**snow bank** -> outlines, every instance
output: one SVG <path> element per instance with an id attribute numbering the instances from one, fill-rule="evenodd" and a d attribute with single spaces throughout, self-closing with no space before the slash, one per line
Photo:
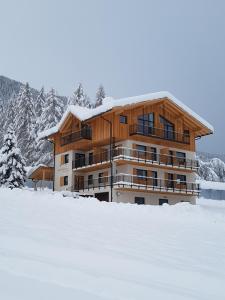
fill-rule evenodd
<path id="1" fill-rule="evenodd" d="M 166 205 L 159 207 L 99 202 L 95 199 L 63 197 L 60 193 L 54 193 L 49 191 L 37 192 L 26 190 L 14 190 L 0 189 L 0 299 L 9 300 L 60 300 L 64 299 L 101 300 L 115 300 L 150 299 L 163 300 L 167 299 L 180 300 L 196 299 L 200 300 L 223 299 L 225 291 L 225 203 L 200 200 L 198 205 L 194 206 L 186 203 L 170 206 Z"/>
<path id="2" fill-rule="evenodd" d="M 175 97 L 170 93 L 166 91 L 161 91 L 163 92 L 159 92 L 142 95 L 139 96 L 116 99 L 108 97 L 103 100 L 103 104 L 93 109 L 78 106 L 70 105 L 67 109 L 59 123 L 54 127 L 39 134 L 39 138 L 43 138 L 52 134 L 56 133 L 64 122 L 67 117 L 70 113 L 82 121 L 84 121 L 95 116 L 99 114 L 110 110 L 115 107 L 129 105 L 145 101 L 150 101 L 159 99 L 164 98 L 169 98 L 173 103 L 193 117 L 199 121 L 203 125 L 213 132 L 214 130 L 213 126 L 197 114 L 191 109 Z"/>

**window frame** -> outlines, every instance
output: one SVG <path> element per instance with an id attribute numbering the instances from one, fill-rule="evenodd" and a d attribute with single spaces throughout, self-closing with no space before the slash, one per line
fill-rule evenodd
<path id="1" fill-rule="evenodd" d="M 125 115 L 121 115 L 119 116 L 120 124 L 128 124 L 127 116 Z"/>
<path id="2" fill-rule="evenodd" d="M 178 184 L 179 181 L 179 184 L 183 185 L 187 185 L 187 176 L 183 174 L 177 174 L 176 180 Z M 184 180 L 180 179 L 182 177 L 184 178 Z M 180 178 L 178 178 L 179 176 Z"/>
<path id="3" fill-rule="evenodd" d="M 141 180 L 146 179 L 147 179 L 147 174 L 147 170 L 145 169 L 136 169 L 136 175 L 138 179 L 143 179 Z M 140 172 L 144 172 L 146 175 L 146 176 L 144 176 L 137 174 Z"/>
<path id="4" fill-rule="evenodd" d="M 89 174 L 88 177 L 88 185 L 93 185 L 93 174 Z"/>
<path id="5" fill-rule="evenodd" d="M 69 162 L 69 154 L 68 153 L 64 155 L 64 164 L 68 164 Z"/>
<path id="6" fill-rule="evenodd" d="M 98 173 L 98 182 L 99 184 L 103 184 L 104 182 L 104 174 L 105 173 L 102 172 Z"/>
<path id="7" fill-rule="evenodd" d="M 63 184 L 64 186 L 68 186 L 68 176 L 66 175 L 67 176 L 63 176 Z"/>

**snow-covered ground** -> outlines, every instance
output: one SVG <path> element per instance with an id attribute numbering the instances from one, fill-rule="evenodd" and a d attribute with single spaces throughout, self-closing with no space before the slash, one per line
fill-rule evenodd
<path id="1" fill-rule="evenodd" d="M 116 300 L 136 299 L 140 300 L 149 299 L 172 300 L 195 299 L 202 300 L 225 299 L 225 201 L 198 200 L 198 205 L 194 206 L 185 203 L 172 206 L 142 206 L 99 202 L 94 199 L 82 199 L 64 198 L 58 193 L 0 189 L 0 299 L 7 300 L 39 300 L 62 299 L 101 300 L 105 299 Z"/>

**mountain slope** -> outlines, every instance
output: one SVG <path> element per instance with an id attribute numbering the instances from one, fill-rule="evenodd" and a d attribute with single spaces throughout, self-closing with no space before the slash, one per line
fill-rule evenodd
<path id="1" fill-rule="evenodd" d="M 20 89 L 24 84 L 18 81 L 8 78 L 4 76 L 0 76 L 0 104 L 5 105 L 11 97 L 14 94 L 18 94 L 18 93 Z M 38 90 L 33 88 L 31 88 L 31 91 L 34 97 L 34 99 L 36 98 L 38 94 Z M 65 102 L 67 101 L 67 97 L 63 96 L 58 96 Z"/>

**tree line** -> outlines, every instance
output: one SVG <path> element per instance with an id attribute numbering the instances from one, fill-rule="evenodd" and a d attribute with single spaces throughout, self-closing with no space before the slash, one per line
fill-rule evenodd
<path id="1" fill-rule="evenodd" d="M 105 95 L 104 87 L 100 85 L 96 93 L 96 100 L 92 102 L 85 92 L 80 82 L 71 97 L 64 103 L 63 99 L 57 95 L 56 91 L 52 88 L 49 92 L 45 93 L 44 88 L 41 88 L 36 98 L 33 97 L 30 86 L 27 82 L 21 89 L 17 95 L 13 95 L 6 105 L 0 113 L 0 184 L 16 187 L 23 185 L 25 178 L 25 166 L 34 166 L 40 164 L 45 164 L 50 165 L 52 161 L 52 146 L 47 140 L 38 140 L 39 133 L 56 125 L 60 120 L 68 105 L 78 105 L 84 107 L 93 108 L 101 105 Z"/>

